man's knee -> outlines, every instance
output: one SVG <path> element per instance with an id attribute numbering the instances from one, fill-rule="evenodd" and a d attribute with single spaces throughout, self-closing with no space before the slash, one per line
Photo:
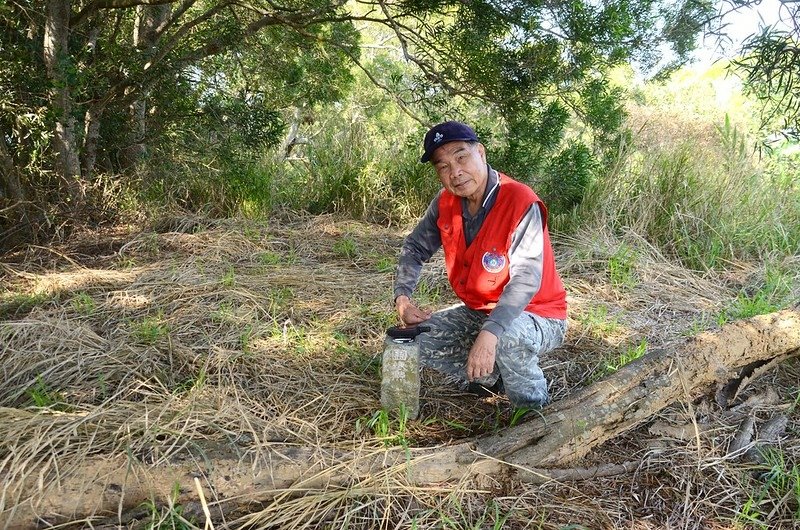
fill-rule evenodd
<path id="1" fill-rule="evenodd" d="M 481 315 L 461 304 L 457 304 L 448 308 L 433 313 L 430 318 L 425 324 L 430 325 L 434 332 L 468 331 L 472 331 L 480 327 L 482 323 Z"/>
<path id="2" fill-rule="evenodd" d="M 547 381 L 539 365 L 540 342 L 530 335 L 537 333 L 532 324 L 528 326 L 517 326 L 512 333 L 505 333 L 498 343 L 498 353 L 497 362 L 500 368 L 507 396 L 514 407 L 544 406 L 548 400 Z"/>
<path id="3" fill-rule="evenodd" d="M 506 394 L 514 407 L 540 407 L 546 405 L 549 400 L 547 382 L 544 377 L 532 379 L 511 378 L 510 382 L 505 376 L 503 377 Z"/>

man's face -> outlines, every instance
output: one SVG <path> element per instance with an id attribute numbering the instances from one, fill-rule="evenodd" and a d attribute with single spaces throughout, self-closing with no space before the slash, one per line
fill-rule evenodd
<path id="1" fill-rule="evenodd" d="M 472 144 L 462 141 L 454 141 L 446 144 L 436 149 L 431 157 L 431 161 L 442 184 L 447 190 L 457 196 L 466 198 L 471 202 L 478 203 L 482 200 L 488 176 L 484 146 L 479 143 Z"/>

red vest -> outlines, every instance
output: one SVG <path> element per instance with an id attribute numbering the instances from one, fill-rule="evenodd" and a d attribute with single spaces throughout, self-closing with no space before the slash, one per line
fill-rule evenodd
<path id="1" fill-rule="evenodd" d="M 545 205 L 529 187 L 500 173 L 500 185 L 495 203 L 486 217 L 476 237 L 467 248 L 463 231 L 461 199 L 446 190 L 440 195 L 438 225 L 443 247 L 448 278 L 454 291 L 468 307 L 488 313 L 493 309 L 510 277 L 508 253 L 513 232 L 531 204 L 537 204 L 542 214 L 543 234 L 543 266 L 541 286 L 524 310 L 544 317 L 566 319 L 566 293 L 557 271 L 547 226 L 547 211 Z"/>

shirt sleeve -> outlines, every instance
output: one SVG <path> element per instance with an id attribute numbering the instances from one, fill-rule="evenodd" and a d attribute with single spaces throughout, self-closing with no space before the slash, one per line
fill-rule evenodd
<path id="1" fill-rule="evenodd" d="M 510 325 L 513 320 L 519 316 L 539 289 L 541 284 L 543 267 L 543 256 L 544 232 L 540 208 L 535 202 L 525 214 L 513 232 L 509 254 L 509 271 L 510 277 L 496 305 L 481 328 L 490 332 L 499 338 Z"/>
<path id="2" fill-rule="evenodd" d="M 437 224 L 439 210 L 438 209 L 439 199 L 442 192 L 441 189 L 428 207 L 422 219 L 404 241 L 399 257 L 394 286 L 394 299 L 402 295 L 411 296 L 418 282 L 422 265 L 431 258 L 441 246 L 441 238 Z"/>

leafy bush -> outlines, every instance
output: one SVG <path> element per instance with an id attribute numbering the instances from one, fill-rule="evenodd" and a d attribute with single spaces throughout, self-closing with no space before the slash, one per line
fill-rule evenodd
<path id="1" fill-rule="evenodd" d="M 550 211 L 556 213 L 568 212 L 580 205 L 589 186 L 595 179 L 599 166 L 593 154 L 587 146 L 578 142 L 573 142 L 552 159 L 545 169 L 542 179 L 537 182 L 537 191 L 548 206 Z"/>

